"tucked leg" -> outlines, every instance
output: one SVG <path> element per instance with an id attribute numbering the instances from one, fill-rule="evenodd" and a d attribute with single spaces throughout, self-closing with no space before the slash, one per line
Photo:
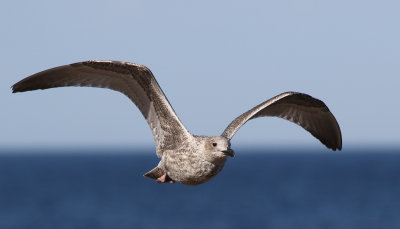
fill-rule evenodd
<path id="1" fill-rule="evenodd" d="M 160 183 L 170 183 L 172 184 L 176 182 L 170 178 L 165 172 L 164 174 L 156 179 L 157 182 Z"/>

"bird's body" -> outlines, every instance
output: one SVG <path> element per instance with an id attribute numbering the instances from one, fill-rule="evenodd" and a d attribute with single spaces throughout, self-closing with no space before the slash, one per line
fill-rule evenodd
<path id="1" fill-rule="evenodd" d="M 18 82 L 12 88 L 14 93 L 39 89 L 69 86 L 82 86 L 107 88 L 121 92 L 130 98 L 137 106 L 150 126 L 155 142 L 157 156 L 161 158 L 159 165 L 144 175 L 163 183 L 172 183 L 176 181 L 188 185 L 196 185 L 206 182 L 217 175 L 223 168 L 228 156 L 234 157 L 234 153 L 230 146 L 230 140 L 239 128 L 250 119 L 266 116 L 280 117 L 295 123 L 303 127 L 329 148 L 334 150 L 342 148 L 341 132 L 337 121 L 323 102 L 303 93 L 291 92 L 283 93 L 264 102 L 244 113 L 230 123 L 221 136 L 197 136 L 190 133 L 184 126 L 175 113 L 151 72 L 147 67 L 126 62 L 114 61 L 87 61 L 53 68 L 37 73 Z"/>
<path id="2" fill-rule="evenodd" d="M 229 139 L 218 136 L 211 137 L 205 136 L 193 136 L 193 141 L 191 145 L 178 149 L 165 151 L 158 166 L 157 167 L 162 169 L 172 180 L 189 185 L 195 185 L 203 183 L 209 180 L 215 176 L 221 171 L 225 164 L 227 157 L 234 155 L 232 150 L 230 150 Z M 218 145 L 213 146 L 213 142 Z"/>

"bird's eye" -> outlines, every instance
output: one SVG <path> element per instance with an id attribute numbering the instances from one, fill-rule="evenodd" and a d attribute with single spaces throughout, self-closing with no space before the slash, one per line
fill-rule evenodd
<path id="1" fill-rule="evenodd" d="M 217 145 L 217 143 L 212 143 L 213 147 L 216 147 Z"/>

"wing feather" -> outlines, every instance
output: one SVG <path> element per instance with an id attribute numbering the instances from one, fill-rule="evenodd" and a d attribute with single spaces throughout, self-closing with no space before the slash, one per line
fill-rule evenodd
<path id="1" fill-rule="evenodd" d="M 60 66 L 37 73 L 22 80 L 12 86 L 13 93 L 42 89 L 72 86 L 91 87 L 108 88 L 123 93 L 135 103 L 148 123 L 155 139 L 157 156 L 161 157 L 163 151 L 172 149 L 177 146 L 176 142 L 182 142 L 192 137 L 177 116 L 175 112 L 159 86 L 150 70 L 146 66 L 126 62 L 114 61 L 86 61 L 68 65 Z"/>
<path id="2" fill-rule="evenodd" d="M 326 105 L 321 101 L 306 94 L 294 92 L 287 92 L 281 94 L 262 103 L 241 115 L 231 122 L 221 136 L 231 139 L 240 127 L 249 120 L 266 116 L 273 116 L 282 118 L 298 124 L 308 131 L 330 149 L 336 150 L 337 149 L 341 150 L 342 146 L 342 138 L 340 128 L 335 118 Z"/>

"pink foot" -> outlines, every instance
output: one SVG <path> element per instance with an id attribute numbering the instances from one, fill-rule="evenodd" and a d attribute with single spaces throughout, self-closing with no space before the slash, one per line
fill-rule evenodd
<path id="1" fill-rule="evenodd" d="M 161 177 L 157 178 L 157 183 L 170 183 L 172 184 L 176 182 L 170 178 L 165 172 Z"/>

